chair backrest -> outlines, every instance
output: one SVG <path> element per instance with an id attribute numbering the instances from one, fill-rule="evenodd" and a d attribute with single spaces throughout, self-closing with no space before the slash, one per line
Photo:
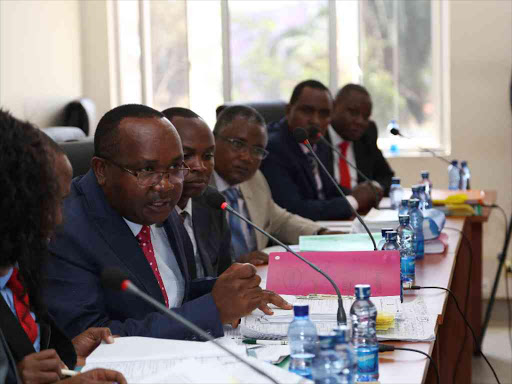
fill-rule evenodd
<path id="1" fill-rule="evenodd" d="M 284 117 L 287 103 L 282 100 L 275 100 L 271 101 L 266 101 L 244 102 L 229 102 L 217 107 L 216 112 L 217 117 L 222 110 L 230 106 L 241 105 L 245 105 L 253 108 L 257 110 L 264 118 L 266 123 L 268 124 L 272 122 L 277 121 Z"/>
<path id="2" fill-rule="evenodd" d="M 95 123 L 96 113 L 96 108 L 94 103 L 91 99 L 85 98 L 81 98 L 67 104 L 65 108 L 64 115 L 65 113 L 64 121 L 64 125 L 79 127 L 85 134 L 89 136 L 90 128 Z"/>
<path id="3" fill-rule="evenodd" d="M 73 168 L 73 177 L 79 176 L 87 173 L 90 168 L 91 160 L 94 155 L 94 141 L 92 137 L 84 140 L 69 142 L 64 142 L 58 143 L 68 157 Z"/>
<path id="4" fill-rule="evenodd" d="M 59 126 L 55 127 L 42 128 L 42 131 L 46 134 L 53 140 L 57 142 L 73 141 L 82 140 L 86 138 L 85 134 L 80 128 L 71 126 Z"/>

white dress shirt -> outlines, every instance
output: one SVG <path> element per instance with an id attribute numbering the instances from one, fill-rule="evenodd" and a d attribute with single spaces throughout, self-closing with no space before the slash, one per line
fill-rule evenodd
<path id="1" fill-rule="evenodd" d="M 169 307 L 172 308 L 181 306 L 183 301 L 185 290 L 185 282 L 174 253 L 170 245 L 167 234 L 164 228 L 153 224 L 150 228 L 151 241 L 153 246 L 154 253 L 158 268 L 160 274 L 168 297 Z M 129 227 L 135 237 L 138 235 L 143 225 L 135 223 L 123 218 Z"/>
<path id="2" fill-rule="evenodd" d="M 244 222 L 241 222 L 242 228 L 244 235 L 246 243 L 250 252 L 257 250 L 256 236 L 251 232 L 248 224 Z M 239 192 L 239 185 L 231 185 L 224 180 L 215 170 L 213 173 L 216 189 L 221 193 L 225 191 L 230 188 L 238 188 Z M 238 202 L 240 211 L 239 213 L 245 216 L 250 220 L 250 216 L 243 196 L 240 192 L 239 195 Z M 230 213 L 228 211 L 227 214 L 228 222 Z M 235 219 L 240 220 L 239 217 Z M 251 237 L 251 233 L 253 234 Z"/>
<path id="3" fill-rule="evenodd" d="M 178 205 L 174 206 L 177 212 L 181 217 L 183 212 L 186 212 L 185 217 L 183 224 L 188 234 L 193 246 L 194 257 L 196 268 L 197 278 L 201 278 L 205 276 L 202 261 L 198 251 L 197 241 L 196 241 L 193 227 L 192 214 L 192 200 L 190 197 L 183 211 Z"/>

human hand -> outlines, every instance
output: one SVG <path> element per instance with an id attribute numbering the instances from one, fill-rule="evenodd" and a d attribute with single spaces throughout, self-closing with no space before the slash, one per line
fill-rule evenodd
<path id="1" fill-rule="evenodd" d="M 263 290 L 263 296 L 262 301 L 258 308 L 266 314 L 269 315 L 273 315 L 273 310 L 267 304 L 272 304 L 282 309 L 291 310 L 293 309 L 293 306 L 276 293 L 272 291 L 267 290 Z"/>
<path id="2" fill-rule="evenodd" d="M 241 256 L 239 260 L 240 263 L 249 263 L 256 266 L 267 264 L 268 264 L 268 254 L 265 253 L 260 251 L 254 251 L 247 254 Z"/>
<path id="3" fill-rule="evenodd" d="M 114 338 L 109 328 L 104 327 L 98 328 L 93 327 L 88 329 L 75 337 L 72 340 L 73 345 L 77 354 L 78 359 L 80 360 L 84 359 L 91 354 L 94 349 L 103 341 L 104 341 L 108 344 L 114 343 Z"/>
<path id="4" fill-rule="evenodd" d="M 219 313 L 220 320 L 224 324 L 232 324 L 235 326 L 240 318 L 249 314 L 261 304 L 263 296 L 263 292 L 259 285 L 261 281 L 260 277 L 256 275 L 256 268 L 250 264 L 243 264 L 235 263 L 219 276 L 213 288 L 212 293 L 213 298 Z"/>
<path id="5" fill-rule="evenodd" d="M 368 182 L 364 182 L 359 184 L 352 190 L 351 194 L 357 201 L 359 206 L 358 211 L 362 212 L 366 212 L 378 204 L 379 198 L 379 192 L 376 193 L 376 186 Z"/>
<path id="6" fill-rule="evenodd" d="M 81 373 L 68 379 L 59 382 L 58 384 L 105 384 L 110 383 L 127 384 L 127 380 L 125 378 L 120 372 L 104 369 L 96 369 L 83 373 Z"/>
<path id="7" fill-rule="evenodd" d="M 38 384 L 53 383 L 59 380 L 61 376 L 61 369 L 66 367 L 54 349 L 50 349 L 39 352 L 30 354 L 24 357 L 21 361 L 17 363 L 17 369 L 23 384 Z"/>

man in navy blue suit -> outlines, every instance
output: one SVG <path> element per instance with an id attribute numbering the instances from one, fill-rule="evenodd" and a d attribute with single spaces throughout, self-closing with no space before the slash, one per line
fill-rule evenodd
<path id="1" fill-rule="evenodd" d="M 318 166 L 316 162 L 305 145 L 297 143 L 291 132 L 300 127 L 312 132 L 314 127 L 324 136 L 330 123 L 333 106 L 332 97 L 329 90 L 321 83 L 315 80 L 308 80 L 298 84 L 294 89 L 289 103 L 286 108 L 286 114 L 283 120 L 268 125 L 269 139 L 267 148 L 269 154 L 262 164 L 261 169 L 269 184 L 276 203 L 291 212 L 313 220 L 333 220 L 350 218 L 352 214 L 349 204 L 357 210 L 363 212 L 375 205 L 376 194 L 372 186 L 368 183 L 362 183 L 351 189 L 344 190 L 348 195 L 348 201 L 340 195 L 326 174 Z M 325 165 L 332 164 L 332 152 L 323 142 L 317 142 L 319 138 L 312 136 L 310 140 L 317 155 Z"/>
<path id="2" fill-rule="evenodd" d="M 95 155 L 92 160 L 92 168 L 86 175 L 73 180 L 70 196 L 64 202 L 64 224 L 50 245 L 53 256 L 48 269 L 48 286 L 45 293 L 49 310 L 67 334 L 71 337 L 92 326 L 108 326 L 114 334 L 125 336 L 141 336 L 195 340 L 196 336 L 183 326 L 167 317 L 136 297 L 102 288 L 100 280 L 101 272 L 108 267 L 116 267 L 127 273 L 131 281 L 140 289 L 216 337 L 223 335 L 223 324 L 237 324 L 240 318 L 257 308 L 272 313 L 266 304 L 270 302 L 287 309 L 291 308 L 282 298 L 259 287 L 260 280 L 253 266 L 246 264 L 234 264 L 217 279 L 192 281 L 188 272 L 188 263 L 194 262 L 193 252 L 183 241 L 179 218 L 173 208 L 181 196 L 184 178 L 189 169 L 184 163 L 180 138 L 172 124 L 159 112 L 143 105 L 124 105 L 110 111 L 100 120 L 95 136 Z"/>

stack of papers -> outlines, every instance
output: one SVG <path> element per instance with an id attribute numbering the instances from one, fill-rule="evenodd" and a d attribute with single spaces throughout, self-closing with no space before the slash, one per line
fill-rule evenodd
<path id="1" fill-rule="evenodd" d="M 398 216 L 398 210 L 380 210 L 372 208 L 368 214 L 363 218 L 371 233 L 380 233 L 382 228 L 392 228 L 396 229 L 399 225 Z M 366 233 L 366 231 L 360 222 L 356 218 L 352 223 L 352 233 Z"/>
<path id="2" fill-rule="evenodd" d="M 138 337 L 115 338 L 114 344 L 101 344 L 87 359 L 83 372 L 98 368 L 103 368 L 117 370 L 125 376 L 129 384 L 136 383 L 266 383 L 270 381 L 259 374 L 232 356 L 228 354 L 210 342 L 198 342 Z M 256 366 L 281 383 L 300 383 L 307 382 L 301 377 L 292 373 L 256 359 L 246 356 L 246 347 L 224 337 L 221 342 L 238 356 Z"/>
<path id="3" fill-rule="evenodd" d="M 348 251 L 373 251 L 374 249 L 373 243 L 367 233 L 358 233 L 356 234 L 328 235 L 316 236 L 300 236 L 299 241 L 299 247 L 301 252 L 313 251 L 320 252 L 327 252 L 331 251 L 335 252 Z M 382 238 L 380 231 L 372 234 L 377 245 Z"/>
<path id="4" fill-rule="evenodd" d="M 377 334 L 379 340 L 422 341 L 430 341 L 435 339 L 435 332 L 436 316 L 429 315 L 427 308 L 421 296 L 410 302 L 401 304 L 399 297 L 391 297 L 371 297 L 372 302 L 376 305 L 378 313 L 385 314 L 378 319 L 378 327 Z M 243 319 L 240 325 L 240 332 L 245 338 L 264 339 L 286 339 L 289 324 L 293 319 L 293 312 L 276 308 L 273 315 L 269 316 L 258 310 Z M 310 316 L 315 324 L 318 334 L 327 334 L 337 326 L 336 317 L 338 303 L 335 297 L 331 296 L 327 299 L 314 299 L 298 296 L 282 295 L 291 304 L 308 304 L 310 308 Z M 345 311 L 348 316 L 354 298 L 344 296 L 343 301 Z M 270 320 L 274 316 L 278 316 L 280 320 Z M 326 316 L 317 316 L 322 313 Z"/>

